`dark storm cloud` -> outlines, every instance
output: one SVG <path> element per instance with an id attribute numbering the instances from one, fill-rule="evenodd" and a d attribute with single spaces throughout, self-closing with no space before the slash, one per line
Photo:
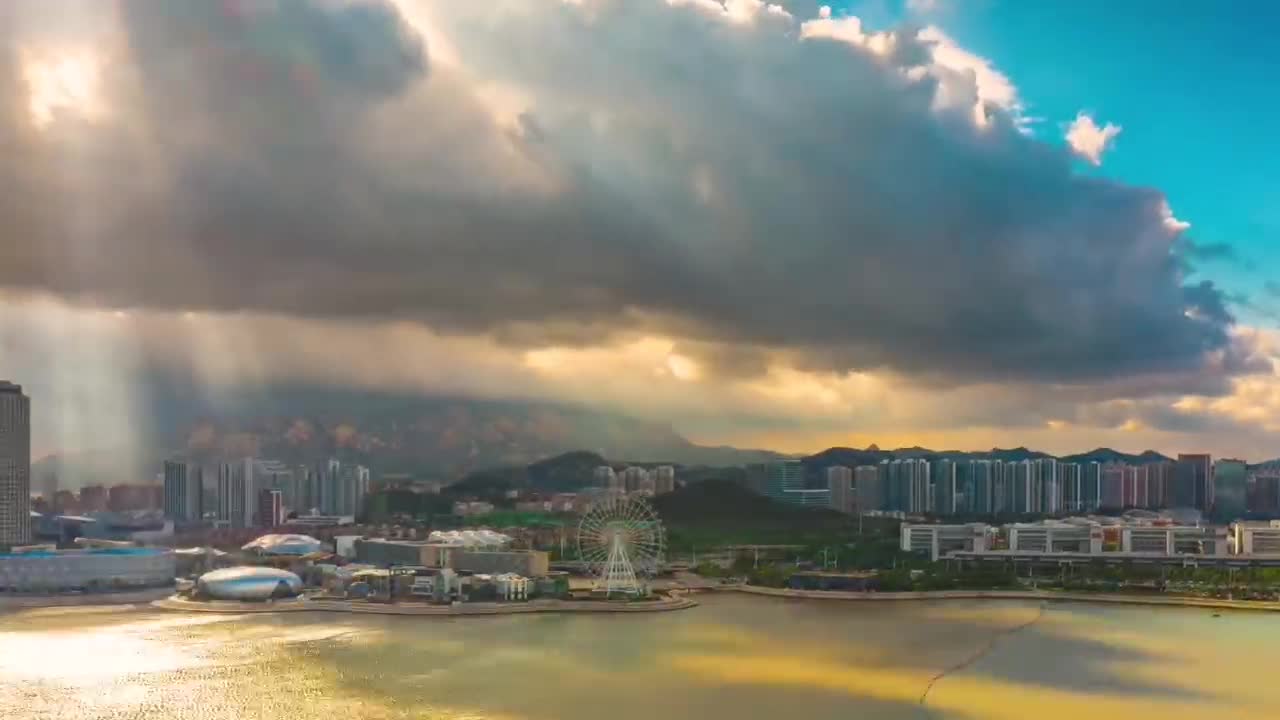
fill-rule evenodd
<path id="1" fill-rule="evenodd" d="M 1214 368 L 1233 373 L 1250 367 L 1234 346 L 1222 293 L 1209 283 L 1185 287 L 1178 238 L 1163 223 L 1160 193 L 1073 174 L 1068 154 L 1020 133 L 1008 111 L 988 106 L 989 126 L 975 127 L 971 103 L 939 110 L 937 97 L 978 98 L 972 72 L 906 73 L 929 59 L 930 45 L 904 29 L 885 58 L 842 41 L 798 38 L 797 25 L 775 16 L 734 24 L 690 6 L 593 0 L 589 10 L 559 2 L 425 2 L 462 56 L 466 71 L 427 60 L 432 50 L 387 3 L 287 0 L 272 3 L 126 0 L 119 16 L 126 42 L 107 88 L 118 116 L 95 124 L 64 117 L 42 132 L 29 126 L 16 99 L 16 52 L 0 62 L 0 128 L 18 158 L 1 168 L 0 221 L 10 230 L 0 248 L 0 284 L 110 305 L 262 311 L 327 317 L 402 316 L 448 331 L 491 333 L 512 343 L 585 342 L 625 328 L 670 332 L 729 367 L 761 369 L 761 353 L 794 353 L 800 366 L 824 369 L 891 367 L 903 372 L 963 379 L 1079 380 L 1200 370 L 1210 355 L 1226 355 Z M 480 85 L 515 88 L 521 103 L 508 127 L 496 116 Z"/>

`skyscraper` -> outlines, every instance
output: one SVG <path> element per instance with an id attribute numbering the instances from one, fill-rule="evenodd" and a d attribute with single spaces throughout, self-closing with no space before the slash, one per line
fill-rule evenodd
<path id="1" fill-rule="evenodd" d="M 0 380 L 0 547 L 23 545 L 30 541 L 30 399 L 24 395 L 20 386 Z"/>
<path id="2" fill-rule="evenodd" d="M 621 479 L 624 489 L 628 492 L 636 492 L 651 488 L 650 484 L 651 480 L 649 471 L 642 467 L 636 466 L 628 466 L 621 474 Z"/>
<path id="3" fill-rule="evenodd" d="M 911 458 L 905 459 L 900 458 L 891 461 L 885 460 L 881 466 L 886 495 L 887 509 L 910 513 L 925 513 L 933 511 L 933 494 L 931 489 L 930 464 L 928 460 Z"/>
<path id="4" fill-rule="evenodd" d="M 859 466 L 854 472 L 857 511 L 861 513 L 884 510 L 884 496 L 881 469 L 876 466 Z"/>
<path id="5" fill-rule="evenodd" d="M 1214 465 L 1214 482 L 1215 498 L 1212 510 L 1212 516 L 1215 521 L 1225 523 L 1242 519 L 1247 510 L 1246 499 L 1247 466 L 1244 461 L 1231 459 L 1221 459 Z"/>
<path id="6" fill-rule="evenodd" d="M 280 489 L 265 488 L 259 493 L 257 506 L 256 517 L 259 525 L 270 528 L 277 527 L 284 524 L 284 516 L 283 493 Z"/>
<path id="7" fill-rule="evenodd" d="M 931 482 L 933 491 L 932 495 L 934 511 L 941 515 L 954 515 L 957 511 L 957 498 L 963 498 L 963 493 L 957 489 L 958 475 L 958 465 L 955 461 L 948 459 L 942 459 L 931 464 Z"/>
<path id="8" fill-rule="evenodd" d="M 1173 506 L 1184 508 L 1193 508 L 1206 511 L 1212 507 L 1214 491 L 1212 459 L 1208 454 L 1179 454 L 1175 471 Z"/>
<path id="9" fill-rule="evenodd" d="M 826 469 L 826 475 L 829 491 L 829 502 L 831 508 L 843 513 L 850 513 L 854 510 L 853 476 L 852 470 L 845 466 L 831 466 Z"/>
<path id="10" fill-rule="evenodd" d="M 654 492 L 659 495 L 675 491 L 675 467 L 667 465 L 666 466 L 659 466 L 652 471 L 652 477 L 654 481 Z"/>
<path id="11" fill-rule="evenodd" d="M 246 528 L 253 527 L 256 504 L 255 480 L 254 476 L 255 462 L 251 457 L 221 465 L 219 471 L 217 494 L 217 519 L 233 528 Z"/>
<path id="12" fill-rule="evenodd" d="M 165 461 L 163 468 L 163 485 L 164 495 L 163 506 L 165 517 L 179 524 L 197 522 L 203 517 L 203 468 L 198 465 L 175 461 Z"/>
<path id="13" fill-rule="evenodd" d="M 620 491 L 622 488 L 620 479 L 618 475 L 612 467 L 605 465 L 596 467 L 593 472 L 594 484 L 598 487 L 604 488 L 615 491 Z"/>
<path id="14" fill-rule="evenodd" d="M 805 482 L 805 469 L 803 463 L 792 461 L 770 463 L 766 468 L 765 487 L 765 495 L 775 500 L 789 504 L 805 506 L 828 506 L 830 501 L 828 488 L 808 489 Z"/>

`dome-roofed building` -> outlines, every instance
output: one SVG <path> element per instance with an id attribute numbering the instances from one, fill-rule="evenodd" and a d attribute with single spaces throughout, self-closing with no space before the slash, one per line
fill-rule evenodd
<path id="1" fill-rule="evenodd" d="M 244 545 L 241 550 L 256 552 L 263 555 L 303 556 L 323 551 L 324 547 L 323 543 L 317 539 L 308 535 L 290 534 L 266 534 Z"/>
<path id="2" fill-rule="evenodd" d="M 261 600 L 294 597 L 301 593 L 303 584 L 299 576 L 289 571 L 266 567 L 243 566 L 210 571 L 201 576 L 196 583 L 197 594 L 206 598 L 222 600 Z"/>

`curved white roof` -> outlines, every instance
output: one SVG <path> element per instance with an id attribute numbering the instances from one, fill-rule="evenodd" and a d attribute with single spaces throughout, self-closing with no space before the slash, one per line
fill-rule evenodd
<path id="1" fill-rule="evenodd" d="M 323 543 L 315 538 L 308 535 L 290 534 L 266 534 L 242 546 L 242 550 L 259 552 L 264 554 L 279 555 L 305 555 L 324 550 Z"/>
<path id="2" fill-rule="evenodd" d="M 428 538 L 428 542 L 466 547 L 485 547 L 502 546 L 512 542 L 512 537 L 486 529 L 480 530 L 444 531 L 433 531 Z"/>
<path id="3" fill-rule="evenodd" d="M 216 599 L 239 600 L 261 600 L 280 595 L 282 583 L 287 589 L 286 595 L 295 595 L 302 591 L 302 580 L 294 573 L 274 568 L 245 566 L 215 570 L 206 573 L 197 580 L 197 587 L 203 594 Z"/>

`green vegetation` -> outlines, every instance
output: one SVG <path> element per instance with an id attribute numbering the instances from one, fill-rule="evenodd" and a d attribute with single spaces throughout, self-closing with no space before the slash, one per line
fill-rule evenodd
<path id="1" fill-rule="evenodd" d="M 866 518 L 860 536 L 858 518 L 819 508 L 802 508 L 786 505 L 756 494 L 734 482 L 721 479 L 708 479 L 655 498 L 654 504 L 667 529 L 669 547 L 674 554 L 737 545 L 800 545 L 817 549 L 825 547 L 843 547 L 865 537 L 897 535 L 897 521 L 878 518 Z"/>

